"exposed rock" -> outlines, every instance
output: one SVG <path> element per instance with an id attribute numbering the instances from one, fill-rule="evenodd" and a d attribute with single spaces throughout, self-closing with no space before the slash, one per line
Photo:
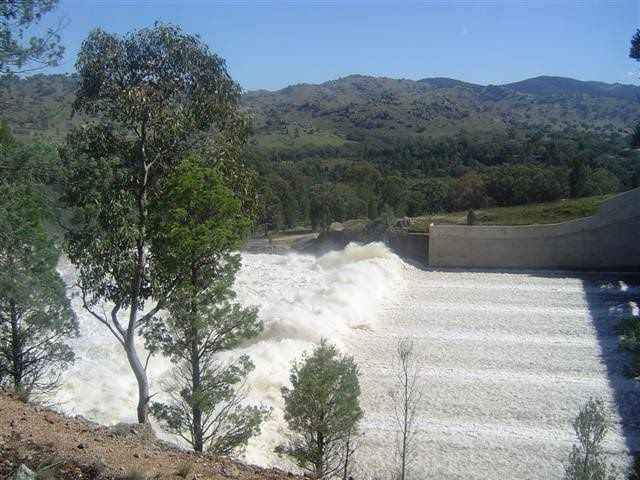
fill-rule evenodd
<path id="1" fill-rule="evenodd" d="M 227 465 L 222 468 L 222 474 L 226 477 L 233 478 L 237 477 L 239 473 L 237 468 L 235 466 L 231 465 Z"/>
<path id="2" fill-rule="evenodd" d="M 411 225 L 411 220 L 410 218 L 405 216 L 405 217 L 396 220 L 395 224 L 393 225 L 395 228 L 404 229 L 408 229 Z"/>
<path id="3" fill-rule="evenodd" d="M 26 466 L 22 463 L 10 479 L 13 480 L 36 480 L 36 474 Z"/>

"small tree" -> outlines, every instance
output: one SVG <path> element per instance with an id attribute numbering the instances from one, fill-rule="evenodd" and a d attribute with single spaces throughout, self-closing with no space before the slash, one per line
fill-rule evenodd
<path id="1" fill-rule="evenodd" d="M 278 447 L 275 451 L 288 454 L 306 471 L 315 479 L 326 479 L 344 473 L 345 462 L 352 452 L 352 437 L 363 414 L 359 404 L 360 389 L 358 379 L 358 368 L 352 357 L 340 355 L 335 346 L 328 345 L 323 339 L 310 355 L 305 354 L 301 362 L 295 364 L 291 373 L 291 388 L 281 388 L 285 404 L 285 420 L 293 432 L 289 445 Z"/>
<path id="2" fill-rule="evenodd" d="M 608 468 L 603 457 L 602 443 L 605 438 L 608 428 L 604 404 L 600 399 L 590 399 L 580 410 L 573 423 L 579 446 L 574 445 L 565 469 L 564 480 L 599 480 L 616 479 L 616 474 L 612 467 Z"/>
<path id="3" fill-rule="evenodd" d="M 619 349 L 630 354 L 624 367 L 623 372 L 627 377 L 632 378 L 640 377 L 640 318 L 633 316 L 621 318 L 616 326 L 616 331 L 620 336 Z"/>
<path id="4" fill-rule="evenodd" d="M 35 165 L 40 159 L 32 158 L 33 150 L 6 141 L 0 145 L 0 167 L 11 172 L 12 179 L 0 181 L 0 385 L 8 385 L 26 399 L 33 393 L 48 393 L 58 385 L 59 375 L 73 359 L 73 351 L 63 342 L 67 337 L 77 334 L 76 319 L 67 298 L 64 284 L 56 271 L 58 253 L 43 224 L 50 216 L 51 211 L 41 186 L 37 184 L 34 175 L 39 169 Z"/>
<path id="5" fill-rule="evenodd" d="M 394 411 L 398 429 L 396 448 L 399 464 L 398 479 L 403 480 L 407 477 L 409 467 L 414 457 L 414 447 L 415 435 L 414 426 L 416 411 L 421 399 L 421 393 L 418 382 L 418 376 L 420 368 L 415 355 L 413 340 L 408 339 L 401 339 L 397 345 L 395 361 L 397 380 L 397 389 L 391 392 L 390 395 L 394 403 Z"/>
<path id="6" fill-rule="evenodd" d="M 166 305 L 169 318 L 164 322 L 158 319 L 146 326 L 145 333 L 148 345 L 152 350 L 159 348 L 176 363 L 169 389 L 170 403 L 152 403 L 151 412 L 170 431 L 182 437 L 199 453 L 206 449 L 216 455 L 227 455 L 244 446 L 252 435 L 259 433 L 259 427 L 268 410 L 243 404 L 245 397 L 244 380 L 253 367 L 248 355 L 242 356 L 235 362 L 223 362 L 218 357 L 221 352 L 238 346 L 245 340 L 256 336 L 262 329 L 262 323 L 258 321 L 255 309 L 247 309 L 231 303 L 235 295 L 232 288 L 240 257 L 230 251 L 238 247 L 248 230 L 248 222 L 239 217 L 242 204 L 223 183 L 217 170 L 203 167 L 197 158 L 189 158 L 180 165 L 174 174 L 163 182 L 159 193 L 150 203 L 149 223 L 152 231 L 152 253 L 156 259 L 157 277 L 182 278 Z"/>
<path id="7" fill-rule="evenodd" d="M 474 210 L 472 209 L 470 209 L 467 215 L 467 225 L 471 226 L 476 225 L 477 221 L 477 216 Z"/>

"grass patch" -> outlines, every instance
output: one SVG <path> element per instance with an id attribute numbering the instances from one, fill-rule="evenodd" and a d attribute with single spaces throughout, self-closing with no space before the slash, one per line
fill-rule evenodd
<path id="1" fill-rule="evenodd" d="M 475 210 L 476 216 L 476 225 L 528 225 L 560 223 L 593 215 L 601 203 L 613 195 L 604 195 L 574 199 L 568 199 L 545 203 L 506 207 L 500 207 Z M 452 212 L 454 213 L 422 216 L 412 219 L 410 231 L 419 232 L 428 232 L 428 228 L 431 223 L 440 224 L 467 225 L 467 212 Z"/>
<path id="2" fill-rule="evenodd" d="M 129 469 L 125 474 L 123 478 L 123 480 L 145 480 L 146 478 L 146 473 L 143 471 L 139 469 Z"/>
<path id="3" fill-rule="evenodd" d="M 190 475 L 193 469 L 193 465 L 191 462 L 185 461 L 181 461 L 177 466 L 176 471 L 176 475 L 177 475 L 182 478 L 185 479 Z"/>

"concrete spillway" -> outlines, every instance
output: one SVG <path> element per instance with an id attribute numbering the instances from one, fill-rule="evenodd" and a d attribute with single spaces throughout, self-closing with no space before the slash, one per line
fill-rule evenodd
<path id="1" fill-rule="evenodd" d="M 590 269 L 607 270 L 640 270 L 640 187 L 618 195 L 602 203 L 594 215 L 573 221 L 555 224 L 520 226 L 460 226 L 438 225 L 431 226 L 428 241 L 428 264 L 433 267 L 565 269 L 586 270 Z"/>
<path id="2" fill-rule="evenodd" d="M 531 272 L 517 273 L 443 272 L 410 268 L 405 270 L 405 281 L 393 300 L 384 304 L 376 330 L 351 337 L 348 347 L 361 365 L 366 411 L 361 455 L 372 472 L 389 479 L 396 427 L 388 393 L 397 385 L 391 355 L 399 337 L 412 337 L 423 367 L 419 376 L 423 391 L 416 423 L 415 454 L 412 478 L 467 479 L 562 479 L 563 465 L 575 440 L 571 423 L 581 405 L 593 396 L 606 400 L 612 425 L 605 448 L 612 461 L 622 467 L 628 460 L 628 451 L 638 449 L 640 392 L 636 383 L 621 376 L 624 357 L 617 351 L 617 339 L 612 329 L 616 316 L 638 314 L 637 303 L 640 296 L 640 277 L 625 278 L 615 275 L 551 273 Z"/>

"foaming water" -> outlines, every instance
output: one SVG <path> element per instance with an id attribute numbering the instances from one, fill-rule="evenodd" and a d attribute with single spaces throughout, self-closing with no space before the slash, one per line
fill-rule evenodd
<path id="1" fill-rule="evenodd" d="M 283 460 L 276 457 L 272 449 L 284 439 L 285 427 L 282 418 L 281 387 L 288 384 L 291 365 L 323 338 L 343 348 L 345 339 L 360 331 L 375 328 L 377 307 L 402 283 L 402 261 L 382 244 L 375 243 L 364 246 L 350 244 L 343 251 L 332 252 L 320 257 L 293 253 L 286 255 L 242 253 L 242 266 L 236 278 L 236 290 L 240 304 L 257 306 L 265 328 L 261 335 L 232 354 L 249 353 L 256 367 L 249 379 L 249 400 L 274 408 L 271 419 L 263 425 L 262 434 L 251 441 L 245 455 L 247 461 L 264 465 L 283 465 Z M 137 402 L 137 388 L 122 348 L 106 328 L 83 310 L 79 298 L 73 298 L 73 306 L 79 316 L 81 336 L 72 342 L 77 361 L 65 374 L 63 386 L 55 399 L 66 413 L 79 414 L 104 424 L 135 421 L 135 406 Z M 149 366 L 150 389 L 152 393 L 160 391 L 171 365 L 167 359 L 156 356 L 151 359 Z M 64 258 L 58 267 L 67 285 L 73 285 L 76 271 Z"/>

